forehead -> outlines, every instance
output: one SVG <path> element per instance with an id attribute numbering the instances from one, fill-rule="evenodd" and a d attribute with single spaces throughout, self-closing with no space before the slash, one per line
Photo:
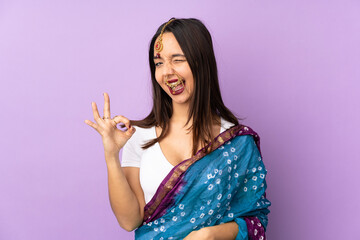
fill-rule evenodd
<path id="1" fill-rule="evenodd" d="M 170 56 L 173 54 L 183 54 L 182 50 L 173 33 L 169 32 L 167 32 L 163 34 L 162 39 L 163 48 L 161 52 L 160 53 L 161 56 Z M 158 54 L 157 53 L 154 48 L 154 55 Z"/>

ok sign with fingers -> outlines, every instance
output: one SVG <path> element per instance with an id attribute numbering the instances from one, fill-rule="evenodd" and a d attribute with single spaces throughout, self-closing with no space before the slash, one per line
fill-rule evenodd
<path id="1" fill-rule="evenodd" d="M 123 116 L 118 115 L 111 119 L 110 108 L 110 99 L 108 94 L 104 92 L 104 116 L 101 118 L 98 111 L 96 103 L 92 101 L 92 108 L 94 119 L 96 123 L 89 120 L 85 120 L 85 123 L 90 126 L 94 129 L 101 135 L 104 147 L 105 155 L 118 155 L 120 150 L 131 137 L 135 131 L 134 127 L 130 125 L 130 120 Z M 117 123 L 123 123 L 127 129 L 125 132 L 117 128 Z"/>

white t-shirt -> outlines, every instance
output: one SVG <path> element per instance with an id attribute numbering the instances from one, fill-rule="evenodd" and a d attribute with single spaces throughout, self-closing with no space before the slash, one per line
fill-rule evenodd
<path id="1" fill-rule="evenodd" d="M 163 180 L 174 167 L 173 165 L 168 162 L 161 150 L 159 143 L 157 143 L 145 150 L 141 148 L 142 145 L 150 140 L 156 138 L 156 132 L 155 127 L 147 128 L 136 127 L 136 131 L 123 148 L 121 166 L 124 167 L 140 167 L 140 184 L 144 192 L 145 202 L 148 203 L 152 198 L 156 192 L 157 189 Z M 220 133 L 223 132 L 234 125 L 234 124 L 227 121 L 221 118 L 221 128 Z"/>

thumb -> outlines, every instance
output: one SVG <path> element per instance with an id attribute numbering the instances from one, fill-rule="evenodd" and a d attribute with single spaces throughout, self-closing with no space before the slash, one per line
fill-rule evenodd
<path id="1" fill-rule="evenodd" d="M 125 131 L 125 133 L 129 138 L 134 134 L 136 130 L 134 126 L 129 126 L 131 127 L 126 130 L 128 131 Z"/>

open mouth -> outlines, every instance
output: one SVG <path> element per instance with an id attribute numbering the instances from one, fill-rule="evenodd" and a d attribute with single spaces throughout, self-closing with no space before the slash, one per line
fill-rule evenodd
<path id="1" fill-rule="evenodd" d="M 183 79 L 179 78 L 180 79 L 174 79 L 166 81 L 165 83 L 168 87 L 171 93 L 171 94 L 175 95 L 179 94 L 183 92 L 185 88 L 185 81 Z"/>

